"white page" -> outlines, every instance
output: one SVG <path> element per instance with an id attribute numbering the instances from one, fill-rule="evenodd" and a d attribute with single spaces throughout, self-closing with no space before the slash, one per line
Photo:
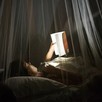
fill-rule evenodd
<path id="1" fill-rule="evenodd" d="M 56 39 L 57 41 L 56 37 L 56 33 L 52 34 L 51 35 L 52 43 L 56 43 L 54 44 L 55 54 L 58 55 L 59 55 L 59 53 L 57 45 L 57 43 Z"/>
<path id="2" fill-rule="evenodd" d="M 64 47 L 62 34 L 64 33 L 62 32 L 59 32 L 51 34 L 52 43 L 55 43 L 54 48 L 55 46 L 55 54 L 61 56 L 65 55 L 66 53 Z"/>

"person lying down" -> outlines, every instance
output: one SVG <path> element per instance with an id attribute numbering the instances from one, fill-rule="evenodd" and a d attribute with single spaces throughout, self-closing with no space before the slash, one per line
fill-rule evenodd
<path id="1" fill-rule="evenodd" d="M 18 60 L 15 60 L 10 63 L 9 70 L 9 76 L 8 74 L 9 77 L 18 76 L 31 76 L 29 75 L 34 76 L 43 76 L 43 72 L 37 70 L 39 69 L 30 63 L 28 63 L 25 61 L 17 59 Z M 53 57 L 54 59 L 53 55 L 54 57 L 54 45 L 55 44 L 51 43 L 48 51 L 44 59 L 46 61 L 48 61 L 52 59 Z"/>
<path id="2" fill-rule="evenodd" d="M 30 63 L 25 62 L 27 61 L 14 60 L 14 61 L 10 63 L 9 70 L 9 77 L 20 76 L 43 76 L 43 72 L 38 71 L 38 70 L 39 69 Z"/>

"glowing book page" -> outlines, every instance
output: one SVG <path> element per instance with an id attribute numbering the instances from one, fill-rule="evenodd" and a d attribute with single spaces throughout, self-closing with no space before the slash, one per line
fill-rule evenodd
<path id="1" fill-rule="evenodd" d="M 51 34 L 52 43 L 56 43 L 54 44 L 55 50 L 55 54 L 61 56 L 65 55 L 66 53 L 63 39 L 64 38 L 63 34 L 65 33 L 63 32 L 59 32 Z M 68 48 L 68 47 L 67 46 L 67 48 Z"/>

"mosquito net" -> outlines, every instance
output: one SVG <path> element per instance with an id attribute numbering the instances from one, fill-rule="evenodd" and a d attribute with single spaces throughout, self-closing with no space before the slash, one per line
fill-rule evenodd
<path id="1" fill-rule="evenodd" d="M 18 59 L 24 59 L 31 62 L 36 66 L 38 67 L 40 63 L 42 61 L 48 50 L 51 42 L 50 34 L 57 32 L 64 31 L 66 32 L 66 34 L 68 41 L 69 53 L 71 57 L 76 57 L 81 56 L 81 57 L 83 61 L 82 74 L 84 77 L 88 75 L 87 71 L 91 68 L 88 66 L 94 66 L 97 70 L 101 71 L 102 61 L 102 25 L 101 27 L 102 19 L 102 1 L 100 0 L 1 0 L 0 3 L 0 68 L 6 69 L 5 70 L 5 76 L 7 79 L 8 75 L 9 65 L 13 60 Z"/>

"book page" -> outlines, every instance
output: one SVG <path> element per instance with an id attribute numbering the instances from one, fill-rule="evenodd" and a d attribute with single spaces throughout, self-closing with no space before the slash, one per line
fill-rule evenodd
<path id="1" fill-rule="evenodd" d="M 56 43 L 54 44 L 55 50 L 55 54 L 61 56 L 65 55 L 66 53 L 64 46 L 63 39 L 63 32 L 59 32 L 51 34 L 52 43 Z"/>

